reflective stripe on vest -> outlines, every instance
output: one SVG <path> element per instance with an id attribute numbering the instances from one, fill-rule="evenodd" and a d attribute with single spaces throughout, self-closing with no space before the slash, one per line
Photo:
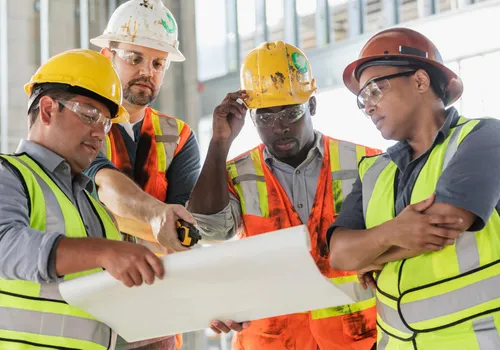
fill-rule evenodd
<path id="1" fill-rule="evenodd" d="M 38 346 L 57 348 L 96 349 L 107 349 L 110 344 L 112 333 L 109 328 L 84 311 L 66 304 L 62 299 L 57 284 L 43 284 L 27 281 L 0 279 L 0 345 L 15 347 L 14 343 L 31 343 Z M 30 212 L 30 227 L 35 230 L 46 232 L 60 232 L 69 237 L 75 238 L 87 236 L 83 222 L 77 209 L 39 165 L 27 155 L 11 156 L 2 156 L 19 174 L 28 193 Z M 87 197 L 102 224 L 107 239 L 120 240 L 120 235 L 107 211 L 86 192 Z M 65 280 L 103 270 L 96 269 L 89 271 L 66 275 Z"/>
<path id="2" fill-rule="evenodd" d="M 257 147 L 246 154 L 227 163 L 227 171 L 239 199 L 243 215 L 253 215 L 264 218 L 270 218 L 268 192 L 263 166 L 264 162 L 261 156 L 261 149 Z M 328 153 L 330 161 L 330 169 L 332 180 L 332 187 L 335 214 L 339 212 L 343 199 L 349 194 L 358 175 L 357 164 L 367 153 L 365 147 L 346 142 L 328 138 Z M 346 276 L 335 277 L 330 279 L 337 287 L 353 298 L 356 302 L 344 308 L 334 307 L 311 311 L 311 319 L 320 319 L 354 313 L 375 306 L 375 298 L 371 289 L 364 290 L 359 283 L 356 273 Z"/>
<path id="3" fill-rule="evenodd" d="M 410 340 L 419 332 L 428 332 L 456 325 L 465 321 L 500 310 L 500 241 L 498 233 L 500 227 L 500 217 L 496 209 L 482 231 L 474 232 L 463 232 L 453 245 L 445 248 L 438 252 L 432 252 L 409 259 L 387 263 L 378 279 L 377 308 L 379 326 L 392 337 Z M 392 219 L 394 215 L 394 178 L 396 167 L 385 155 L 363 160 L 360 166 L 360 174 L 363 184 L 363 204 L 366 226 L 370 228 Z M 461 118 L 457 126 L 451 129 L 447 138 L 442 144 L 435 146 L 416 180 L 411 197 L 411 204 L 422 201 L 434 192 L 438 180 L 442 172 L 453 158 L 463 140 L 480 121 Z"/>

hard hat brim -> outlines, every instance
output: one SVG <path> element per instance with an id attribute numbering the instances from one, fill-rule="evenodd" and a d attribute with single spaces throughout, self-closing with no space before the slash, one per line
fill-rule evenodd
<path id="1" fill-rule="evenodd" d="M 109 48 L 109 44 L 111 41 L 116 42 L 130 44 L 154 49 L 168 53 L 169 55 L 168 57 L 170 61 L 175 62 L 180 62 L 185 61 L 185 56 L 178 49 L 173 46 L 166 43 L 151 39 L 138 37 L 132 42 L 129 40 L 125 40 L 118 38 L 112 34 L 103 34 L 99 36 L 91 39 L 90 38 L 90 43 L 97 46 L 101 48 Z"/>
<path id="2" fill-rule="evenodd" d="M 448 84 L 446 92 L 449 99 L 447 102 L 447 106 L 451 105 L 459 99 L 463 92 L 463 82 L 452 70 L 441 64 L 433 60 L 421 57 L 417 58 L 413 55 L 398 54 L 400 55 L 378 55 L 366 57 L 357 60 L 348 65 L 345 69 L 343 75 L 343 81 L 347 88 L 355 95 L 359 92 L 360 86 L 359 82 L 355 75 L 358 68 L 365 63 L 376 60 L 387 60 L 396 59 L 400 60 L 405 58 L 411 61 L 419 61 L 433 66 L 443 72 L 448 80 Z M 391 65 L 389 62 L 387 65 Z"/>

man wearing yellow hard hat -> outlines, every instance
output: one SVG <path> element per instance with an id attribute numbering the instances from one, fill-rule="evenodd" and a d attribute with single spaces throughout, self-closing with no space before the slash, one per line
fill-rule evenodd
<path id="1" fill-rule="evenodd" d="M 160 0 L 131 0 L 124 3 L 114 11 L 103 34 L 89 41 L 102 49 L 101 53 L 112 61 L 122 82 L 124 98 L 124 106 L 130 114 L 130 120 L 114 124 L 106 138 L 104 149 L 86 172 L 96 182 L 99 198 L 117 216 L 122 231 L 147 242 L 158 242 L 175 251 L 187 250 L 179 242 L 171 217 L 177 215 L 189 197 L 200 170 L 199 147 L 194 133 L 188 125 L 180 120 L 160 113 L 150 106 L 157 97 L 170 63 L 184 61 L 184 57 L 179 48 L 177 24 L 172 14 Z M 153 231 L 137 229 L 138 225 L 127 228 L 126 223 L 132 220 L 152 227 Z"/>
<path id="2" fill-rule="evenodd" d="M 65 52 L 53 57 L 40 67 L 25 88 L 28 97 L 29 130 L 27 139 L 21 141 L 15 154 L 0 156 L 0 302 L 0 349 L 52 348 L 57 349 L 113 349 L 116 338 L 111 329 L 80 309 L 66 304 L 59 293 L 57 284 L 62 281 L 105 270 L 128 286 L 153 283 L 156 277 L 163 277 L 164 269 L 161 260 L 144 246 L 120 241 L 120 234 L 106 208 L 90 195 L 92 187 L 91 180 L 82 173 L 95 158 L 113 121 L 125 120 L 128 115 L 122 104 L 122 92 L 119 78 L 109 61 L 97 52 L 79 49 Z"/>
<path id="3" fill-rule="evenodd" d="M 304 224 L 309 228 L 312 247 L 311 253 L 322 273 L 340 287 L 359 290 L 359 299 L 352 305 L 271 318 L 244 323 L 213 321 L 212 330 L 219 332 L 238 331 L 233 340 L 233 349 L 262 349 L 266 350 L 291 349 L 311 350 L 324 349 L 349 349 L 370 350 L 375 344 L 375 302 L 372 292 L 362 290 L 354 272 L 335 270 L 329 267 L 326 230 L 339 211 L 343 200 L 349 192 L 357 173 L 357 163 L 363 156 L 377 154 L 377 150 L 331 138 L 313 129 L 312 118 L 316 112 L 315 83 L 309 62 L 304 53 L 293 46 L 280 41 L 261 44 L 245 58 L 241 70 L 241 82 L 242 90 L 228 94 L 213 114 L 213 134 L 205 163 L 188 205 L 199 225 L 206 240 L 226 240 L 238 235 L 243 238 Z M 247 108 L 263 143 L 226 163 L 228 152 L 232 143 L 242 129 Z"/>

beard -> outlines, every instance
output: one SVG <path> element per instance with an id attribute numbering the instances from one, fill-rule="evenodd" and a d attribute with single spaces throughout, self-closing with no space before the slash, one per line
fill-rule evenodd
<path id="1" fill-rule="evenodd" d="M 136 79 L 131 81 L 123 91 L 124 96 L 123 96 L 125 100 L 129 103 L 133 105 L 143 106 L 147 106 L 151 104 L 156 98 L 158 94 L 157 90 L 153 89 L 153 91 L 146 89 L 136 92 L 132 91 L 132 87 L 139 82 L 146 82 L 152 85 L 148 80 L 140 79 Z"/>

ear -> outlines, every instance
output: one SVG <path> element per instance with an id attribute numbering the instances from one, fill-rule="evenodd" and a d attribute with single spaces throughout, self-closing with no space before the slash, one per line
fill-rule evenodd
<path id="1" fill-rule="evenodd" d="M 112 58 L 112 54 L 113 54 L 111 50 L 108 48 L 102 48 L 100 51 L 100 53 L 106 57 L 111 60 Z"/>
<path id="2" fill-rule="evenodd" d="M 424 93 L 428 91 L 430 87 L 430 78 L 426 71 L 422 69 L 419 69 L 415 74 L 414 76 L 417 90 L 421 93 Z"/>
<path id="3" fill-rule="evenodd" d="M 48 96 L 43 96 L 39 101 L 40 113 L 39 117 L 40 121 L 43 125 L 50 125 L 51 121 L 53 120 L 52 117 L 57 111 L 58 105 L 58 103 L 50 97 Z"/>
<path id="4" fill-rule="evenodd" d="M 310 115 L 313 116 L 315 115 L 316 111 L 316 107 L 317 103 L 316 98 L 315 96 L 311 96 L 309 100 L 309 105 Z"/>

